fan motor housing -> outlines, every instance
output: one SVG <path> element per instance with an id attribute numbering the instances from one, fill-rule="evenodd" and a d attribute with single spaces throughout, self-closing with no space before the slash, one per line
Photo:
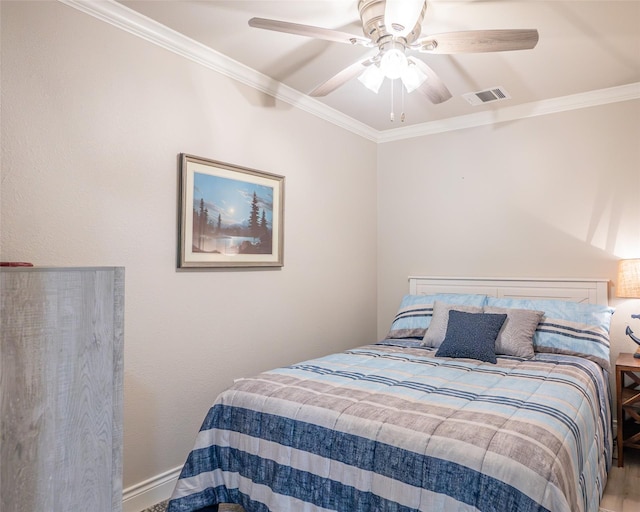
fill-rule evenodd
<path id="1" fill-rule="evenodd" d="M 383 39 L 393 37 L 393 32 L 388 31 L 385 22 L 385 14 L 386 0 L 359 0 L 358 4 L 358 8 L 363 26 L 363 34 L 377 44 Z M 421 12 L 413 28 L 404 38 L 407 44 L 413 43 L 419 36 L 421 32 L 421 26 L 426 10 L 426 2 L 424 2 Z"/>

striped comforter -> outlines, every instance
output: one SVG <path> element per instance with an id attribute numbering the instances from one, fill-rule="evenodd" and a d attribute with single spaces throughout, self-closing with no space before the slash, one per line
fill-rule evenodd
<path id="1" fill-rule="evenodd" d="M 379 511 L 536 511 L 597 512 L 611 460 L 611 422 L 607 377 L 595 363 L 569 355 L 537 354 L 533 360 L 499 357 L 497 366 L 466 359 L 434 358 L 435 351 L 400 342 L 370 345 L 242 379 L 220 395 L 208 413 L 174 491 L 168 512 L 194 511 L 216 503 L 239 503 L 249 512 L 316 511 L 370 512 Z"/>

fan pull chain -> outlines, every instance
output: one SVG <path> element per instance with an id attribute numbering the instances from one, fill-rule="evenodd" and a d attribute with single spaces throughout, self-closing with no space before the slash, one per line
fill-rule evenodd
<path id="1" fill-rule="evenodd" d="M 391 103 L 390 122 L 395 122 L 394 95 L 394 84 L 396 80 L 391 80 Z M 405 98 L 404 89 L 405 88 L 401 87 L 401 112 L 400 119 L 402 123 L 405 121 L 405 117 L 404 106 Z"/>
<path id="2" fill-rule="evenodd" d="M 391 107 L 390 118 L 390 122 L 394 122 L 395 118 L 394 107 L 394 84 L 395 80 L 391 80 Z"/>

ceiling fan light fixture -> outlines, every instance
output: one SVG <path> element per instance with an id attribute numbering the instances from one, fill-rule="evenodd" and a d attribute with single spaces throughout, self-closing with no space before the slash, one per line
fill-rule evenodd
<path id="1" fill-rule="evenodd" d="M 408 94 L 412 92 L 423 84 L 428 78 L 426 74 L 416 65 L 410 62 L 405 69 L 401 77 L 402 82 Z"/>
<path id="2" fill-rule="evenodd" d="M 381 71 L 387 78 L 392 79 L 400 78 L 408 66 L 408 62 L 404 52 L 397 48 L 391 48 L 385 52 L 381 59 L 380 66 Z"/>
<path id="3" fill-rule="evenodd" d="M 357 79 L 367 88 L 377 94 L 384 80 L 385 76 L 378 66 L 374 64 L 368 66 L 364 72 Z"/>

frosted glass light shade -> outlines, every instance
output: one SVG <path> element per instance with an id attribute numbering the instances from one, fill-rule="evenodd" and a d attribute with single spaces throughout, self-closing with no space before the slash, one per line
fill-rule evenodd
<path id="1" fill-rule="evenodd" d="M 392 48 L 384 53 L 381 60 L 380 65 L 381 70 L 388 79 L 395 79 L 399 78 L 407 67 L 408 63 L 404 52 L 396 48 Z"/>
<path id="2" fill-rule="evenodd" d="M 427 78 L 427 75 L 415 64 L 410 63 L 405 69 L 401 76 L 402 82 L 406 89 L 408 94 L 410 93 L 422 85 Z"/>
<path id="3" fill-rule="evenodd" d="M 377 94 L 384 80 L 385 76 L 382 72 L 377 65 L 373 64 L 366 68 L 366 70 L 357 78 L 362 84 L 370 90 Z"/>

